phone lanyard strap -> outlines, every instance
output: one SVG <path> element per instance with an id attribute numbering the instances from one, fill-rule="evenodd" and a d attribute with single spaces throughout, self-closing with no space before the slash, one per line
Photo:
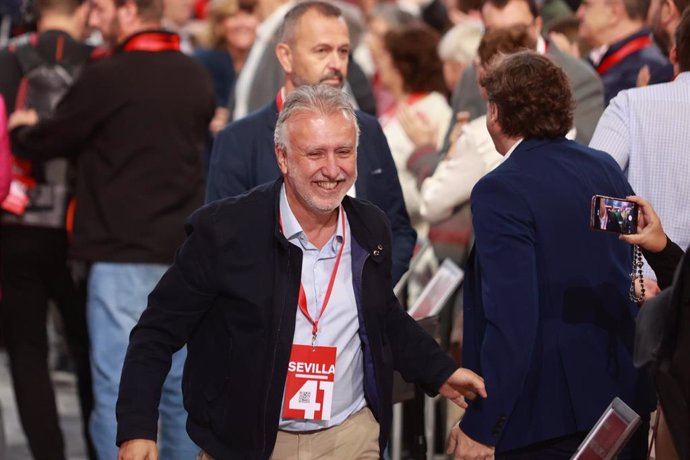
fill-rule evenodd
<path id="1" fill-rule="evenodd" d="M 641 304 L 645 299 L 645 290 L 642 267 L 643 267 L 642 253 L 638 245 L 633 245 L 633 255 L 632 270 L 630 274 L 631 284 L 629 294 L 630 300 Z M 639 281 L 640 289 L 640 294 L 638 297 L 635 290 L 635 281 Z"/>

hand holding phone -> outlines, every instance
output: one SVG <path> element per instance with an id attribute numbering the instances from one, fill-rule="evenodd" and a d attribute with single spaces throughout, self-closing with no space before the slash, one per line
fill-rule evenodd
<path id="1" fill-rule="evenodd" d="M 594 195 L 592 198 L 590 222 L 590 228 L 594 230 L 620 234 L 633 234 L 637 232 L 638 211 L 639 211 L 637 203 L 631 200 L 600 195 Z"/>
<path id="2" fill-rule="evenodd" d="M 665 248 L 667 244 L 667 237 L 661 223 L 661 221 L 650 203 L 646 200 L 637 196 L 630 196 L 625 198 L 638 204 L 638 224 L 637 233 L 632 235 L 620 235 L 620 239 L 632 244 L 636 244 L 646 250 L 654 253 L 659 252 Z"/>

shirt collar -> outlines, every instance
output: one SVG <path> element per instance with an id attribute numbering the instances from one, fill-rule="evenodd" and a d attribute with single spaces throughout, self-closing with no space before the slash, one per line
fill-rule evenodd
<path id="1" fill-rule="evenodd" d="M 589 53 L 589 58 L 595 67 L 599 65 L 611 46 L 605 44 L 599 47 L 592 49 Z"/>
<path id="2" fill-rule="evenodd" d="M 289 241 L 299 238 L 300 234 L 306 236 L 301 226 L 291 210 L 288 202 L 284 182 L 281 186 L 280 195 L 280 213 L 282 230 L 285 238 Z M 343 241 L 343 236 L 340 207 L 338 209 L 335 237 L 337 237 L 337 241 Z M 331 240 L 336 241 L 336 239 Z"/>
<path id="3" fill-rule="evenodd" d="M 521 143 L 524 139 L 525 138 L 521 138 L 517 141 L 516 141 L 504 156 L 504 161 L 507 160 L 514 151 Z"/>

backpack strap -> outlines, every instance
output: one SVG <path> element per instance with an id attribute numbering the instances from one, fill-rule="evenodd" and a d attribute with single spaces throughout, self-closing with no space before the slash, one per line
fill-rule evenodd
<path id="1" fill-rule="evenodd" d="M 23 76 L 25 75 L 35 68 L 39 67 L 40 65 L 44 64 L 44 60 L 38 52 L 36 48 L 38 42 L 38 38 L 37 34 L 33 33 L 31 34 L 26 34 L 19 37 L 13 43 L 10 49 L 16 56 L 21 68 Z"/>

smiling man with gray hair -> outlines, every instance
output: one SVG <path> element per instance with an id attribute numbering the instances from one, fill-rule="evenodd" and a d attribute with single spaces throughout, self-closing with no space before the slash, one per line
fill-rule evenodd
<path id="1" fill-rule="evenodd" d="M 334 458 L 378 459 L 387 443 L 391 425 L 393 369 L 398 370 L 406 380 L 418 383 L 429 395 L 439 393 L 464 407 L 464 397 L 486 396 L 481 377 L 457 366 L 400 306 L 392 292 L 390 230 L 384 213 L 370 204 L 345 195 L 357 177 L 357 119 L 347 96 L 336 88 L 322 85 L 298 87 L 287 96 L 275 129 L 275 152 L 282 177 L 240 196 L 214 201 L 193 214 L 187 225 L 188 235 L 172 266 L 149 297 L 149 304 L 132 334 L 122 376 L 118 406 L 118 440 L 121 460 L 156 459 L 157 408 L 162 383 L 173 352 L 186 344 L 189 352 L 183 381 L 189 435 L 202 449 L 199 459 L 241 459 Z"/>

